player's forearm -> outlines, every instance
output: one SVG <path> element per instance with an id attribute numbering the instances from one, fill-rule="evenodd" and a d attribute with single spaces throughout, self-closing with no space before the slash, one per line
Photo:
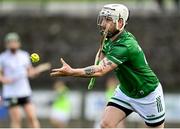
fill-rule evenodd
<path id="1" fill-rule="evenodd" d="M 2 76 L 4 75 L 0 72 L 0 83 L 7 84 L 14 82 L 13 81 L 13 79 L 5 77 L 6 76 Z"/>
<path id="2" fill-rule="evenodd" d="M 31 72 L 29 72 L 28 75 L 29 78 L 33 78 L 37 76 L 39 74 L 35 71 Z"/>
<path id="3" fill-rule="evenodd" d="M 2 71 L 0 71 L 0 82 L 2 82 L 3 78 Z"/>
<path id="4" fill-rule="evenodd" d="M 37 76 L 39 73 L 35 68 L 31 66 L 31 67 L 28 68 L 28 76 L 29 78 L 33 78 Z"/>
<path id="5" fill-rule="evenodd" d="M 72 76 L 81 77 L 97 77 L 105 75 L 104 74 L 104 72 L 102 68 L 101 67 L 101 66 L 94 65 L 92 66 L 91 66 L 83 68 L 73 69 Z"/>
<path id="6" fill-rule="evenodd" d="M 0 75 L 0 82 L 2 82 L 3 77 Z"/>

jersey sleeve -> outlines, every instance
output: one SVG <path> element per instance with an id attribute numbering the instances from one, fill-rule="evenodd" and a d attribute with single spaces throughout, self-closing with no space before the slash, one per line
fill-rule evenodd
<path id="1" fill-rule="evenodd" d="M 128 50 L 126 46 L 116 46 L 112 48 L 111 51 L 109 51 L 106 55 L 107 58 L 116 64 L 119 65 L 123 63 L 128 60 Z"/>
<path id="2" fill-rule="evenodd" d="M 26 52 L 26 57 L 25 64 L 27 67 L 32 66 L 32 63 L 31 62 L 29 53 Z"/>

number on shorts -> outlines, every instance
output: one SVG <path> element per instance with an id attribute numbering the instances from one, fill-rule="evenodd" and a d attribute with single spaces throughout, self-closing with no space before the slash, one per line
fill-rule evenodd
<path id="1" fill-rule="evenodd" d="M 158 112 L 164 111 L 163 110 L 163 109 L 161 101 L 161 96 L 159 96 L 156 98 L 157 108 Z"/>

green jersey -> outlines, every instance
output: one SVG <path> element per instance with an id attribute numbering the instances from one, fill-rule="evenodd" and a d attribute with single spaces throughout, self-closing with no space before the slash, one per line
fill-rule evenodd
<path id="1" fill-rule="evenodd" d="M 128 96 L 134 98 L 141 98 L 146 96 L 150 93 L 155 90 L 158 85 L 159 81 L 158 79 L 147 63 L 145 56 L 141 48 L 135 38 L 132 34 L 124 30 L 113 42 L 109 39 L 105 40 L 105 42 L 102 50 L 106 57 L 113 62 L 119 66 L 114 70 L 118 79 L 121 83 L 119 87 L 121 91 L 127 95 Z"/>
<path id="2" fill-rule="evenodd" d="M 70 112 L 71 105 L 70 104 L 69 96 L 67 95 L 69 95 L 68 92 L 69 92 L 68 89 L 64 89 L 63 91 L 57 93 L 57 97 L 53 103 L 52 107 L 57 110 L 59 110 L 65 112 Z"/>

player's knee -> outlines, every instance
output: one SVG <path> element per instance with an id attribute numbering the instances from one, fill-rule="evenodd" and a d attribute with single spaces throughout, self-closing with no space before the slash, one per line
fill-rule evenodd
<path id="1" fill-rule="evenodd" d="M 102 120 L 100 124 L 100 127 L 103 128 L 116 128 L 116 125 L 112 122 L 109 120 Z"/>
<path id="2" fill-rule="evenodd" d="M 32 114 L 27 115 L 27 118 L 30 123 L 33 123 L 37 121 L 37 119 L 36 115 L 32 113 Z"/>
<path id="3" fill-rule="evenodd" d="M 10 116 L 11 122 L 11 123 L 16 124 L 22 123 L 21 122 L 22 119 L 20 115 L 12 115 Z"/>
<path id="4" fill-rule="evenodd" d="M 11 117 L 11 128 L 20 128 L 21 122 L 21 118 L 16 118 L 18 119 L 14 118 L 12 119 Z"/>
<path id="5" fill-rule="evenodd" d="M 28 119 L 29 123 L 32 127 L 39 128 L 40 126 L 39 122 L 36 116 L 29 116 Z"/>
<path id="6" fill-rule="evenodd" d="M 17 123 L 19 125 L 21 123 L 21 119 L 11 119 L 11 123 L 16 125 Z"/>

